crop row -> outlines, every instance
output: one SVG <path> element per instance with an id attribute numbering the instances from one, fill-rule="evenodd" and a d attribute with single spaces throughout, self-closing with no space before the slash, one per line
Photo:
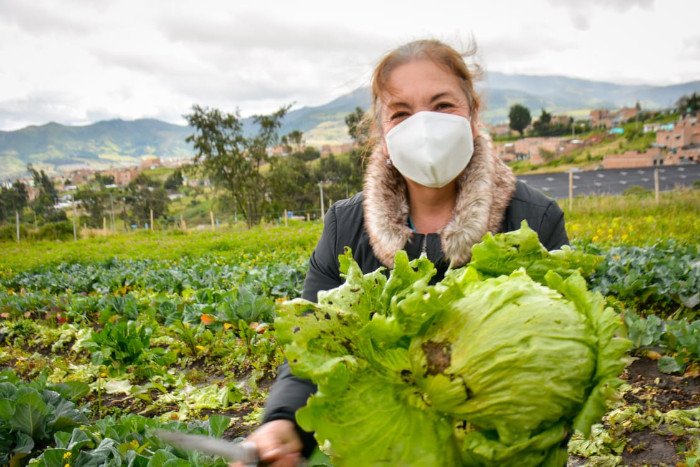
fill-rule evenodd
<path id="1" fill-rule="evenodd" d="M 306 265 L 298 261 L 299 255 L 283 253 L 267 254 L 265 262 L 258 256 L 239 255 L 236 262 L 207 254 L 198 258 L 129 260 L 114 259 L 43 266 L 0 274 L 0 367 L 7 368 L 0 375 L 0 452 L 6 453 L 0 462 L 30 460 L 35 465 L 222 465 L 221 461 L 176 450 L 153 438 L 152 429 L 161 427 L 232 438 L 259 422 L 267 387 L 282 357 L 272 330 L 276 302 L 301 295 Z M 650 247 L 616 247 L 604 250 L 588 244 L 586 250 L 603 256 L 588 285 L 604 293 L 625 314 L 632 338 L 643 348 L 646 334 L 654 336 L 653 344 L 663 346 L 678 365 L 676 372 L 699 360 L 693 344 L 700 326 L 687 320 L 697 315 L 700 274 L 697 247 L 668 242 Z"/>

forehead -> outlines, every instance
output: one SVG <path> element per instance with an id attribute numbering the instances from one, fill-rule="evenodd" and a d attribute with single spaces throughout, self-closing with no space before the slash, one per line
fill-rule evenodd
<path id="1" fill-rule="evenodd" d="M 407 98 L 430 97 L 438 93 L 446 93 L 453 94 L 457 97 L 465 97 L 459 78 L 445 67 L 440 65 L 429 59 L 419 59 L 402 64 L 393 69 L 389 74 L 386 81 L 386 89 L 380 99 L 386 104 L 390 104 L 398 99 L 402 100 Z"/>

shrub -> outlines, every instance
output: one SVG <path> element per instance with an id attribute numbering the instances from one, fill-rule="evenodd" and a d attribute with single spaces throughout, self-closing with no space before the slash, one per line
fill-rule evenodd
<path id="1" fill-rule="evenodd" d="M 64 222 L 54 222 L 48 223 L 42 226 L 36 231 L 29 231 L 28 236 L 30 240 L 69 240 L 73 238 L 73 225 L 69 220 Z"/>
<path id="2" fill-rule="evenodd" d="M 16 241 L 17 237 L 16 224 L 9 224 L 4 226 L 0 227 L 0 241 Z M 28 230 L 25 225 L 20 224 L 20 239 L 26 239 Z"/>
<path id="3" fill-rule="evenodd" d="M 643 196 L 651 194 L 651 190 L 648 189 L 638 185 L 632 185 L 623 191 L 623 195 L 628 196 L 632 195 L 635 196 Z"/>

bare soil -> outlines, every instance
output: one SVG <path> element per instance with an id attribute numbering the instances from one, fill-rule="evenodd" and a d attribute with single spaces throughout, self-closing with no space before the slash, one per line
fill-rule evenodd
<path id="1" fill-rule="evenodd" d="M 697 374 L 675 375 L 666 374 L 659 371 L 657 361 L 645 357 L 641 357 L 634 360 L 626 369 L 622 377 L 632 388 L 623 395 L 624 402 L 630 405 L 637 405 L 642 413 L 656 410 L 665 413 L 671 410 L 681 409 L 686 410 L 700 407 L 700 378 Z M 621 455 L 623 466 L 669 466 L 684 465 L 682 453 L 690 446 L 693 439 L 688 435 L 673 435 L 667 426 L 663 425 L 655 428 L 646 428 L 638 431 L 632 426 L 622 434 L 627 442 Z M 572 455 L 569 461 L 569 467 L 586 465 L 589 461 Z"/>

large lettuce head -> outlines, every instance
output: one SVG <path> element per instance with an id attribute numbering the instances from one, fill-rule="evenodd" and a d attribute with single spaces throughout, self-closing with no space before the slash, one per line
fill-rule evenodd
<path id="1" fill-rule="evenodd" d="M 576 265 L 596 262 L 570 250 L 548 253 L 537 241 L 536 233 L 525 226 L 518 231 L 487 238 L 479 248 L 475 247 L 472 263 L 464 268 L 448 271 L 443 281 L 429 286 L 435 268 L 426 257 L 409 262 L 405 252 L 399 252 L 388 279 L 381 270 L 364 276 L 348 251 L 340 260 L 346 281 L 340 288 L 319 294 L 319 304 L 296 299 L 280 306 L 276 327 L 294 375 L 314 381 L 319 390 L 297 414 L 297 422 L 327 448 L 335 465 L 565 465 L 567 453 L 561 443 L 574 428 L 586 433 L 606 410 L 606 400 L 612 396 L 625 363 L 627 341 L 614 336 L 621 323 L 599 294 L 589 292 Z"/>

